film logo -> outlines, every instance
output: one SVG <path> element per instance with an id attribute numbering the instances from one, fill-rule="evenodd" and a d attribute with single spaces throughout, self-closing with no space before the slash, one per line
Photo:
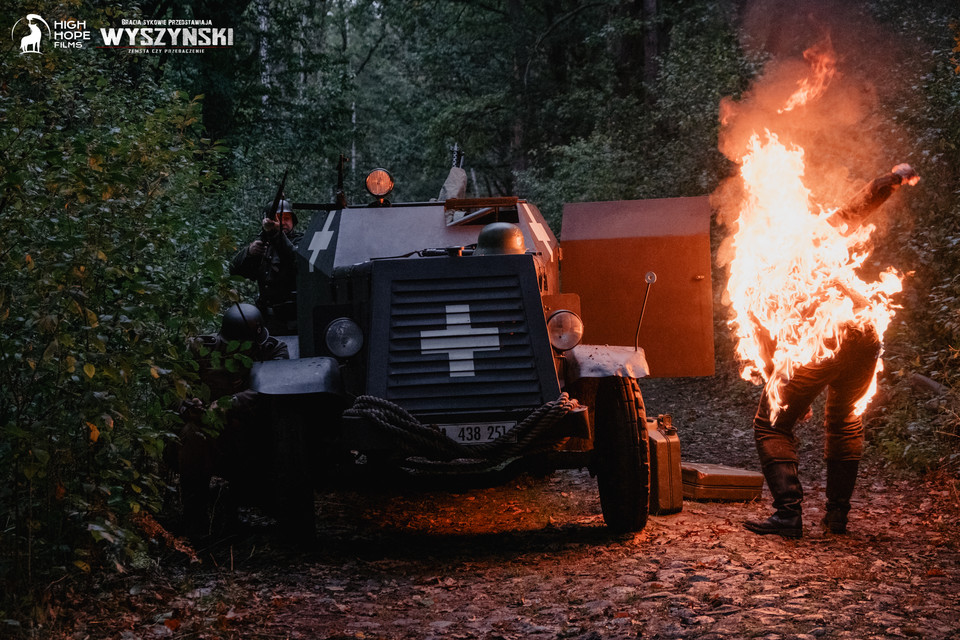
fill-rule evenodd
<path id="1" fill-rule="evenodd" d="M 85 42 L 91 40 L 91 33 L 86 30 L 86 22 L 72 19 L 60 20 L 54 20 L 52 29 L 45 19 L 37 14 L 27 14 L 24 18 L 18 19 L 11 29 L 11 38 L 15 43 L 19 41 L 20 55 L 33 53 L 38 54 L 43 54 L 42 46 L 46 46 L 44 39 L 52 40 L 54 49 L 78 49 L 83 48 Z M 45 29 L 45 33 L 40 27 L 40 23 Z"/>
<path id="2" fill-rule="evenodd" d="M 130 53 L 203 53 L 208 49 L 219 49 L 232 47 L 234 43 L 233 28 L 215 28 L 211 20 L 203 19 L 186 20 L 168 19 L 124 19 L 120 28 L 101 28 L 100 32 L 104 49 L 123 49 Z"/>

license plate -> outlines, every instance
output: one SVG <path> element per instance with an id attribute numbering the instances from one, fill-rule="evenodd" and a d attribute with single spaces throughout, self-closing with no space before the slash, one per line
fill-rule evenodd
<path id="1" fill-rule="evenodd" d="M 509 432 L 518 424 L 514 422 L 484 422 L 482 423 L 467 423 L 452 425 L 438 425 L 444 434 L 455 441 L 466 445 L 487 443 L 496 440 L 502 436 L 506 436 L 506 441 L 516 442 L 516 435 Z"/>

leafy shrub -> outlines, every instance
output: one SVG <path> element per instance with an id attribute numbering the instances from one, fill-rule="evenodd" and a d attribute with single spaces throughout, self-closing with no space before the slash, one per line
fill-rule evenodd
<path id="1" fill-rule="evenodd" d="M 121 569 L 135 560 L 145 544 L 135 516 L 158 511 L 168 490 L 160 469 L 162 451 L 176 424 L 169 407 L 185 392 L 184 339 L 214 317 L 223 288 L 223 265 L 231 247 L 233 217 L 216 212 L 219 179 L 210 162 L 219 149 L 198 136 L 200 101 L 157 85 L 146 62 L 53 51 L 41 57 L 6 54 L 0 61 L 0 232 L 0 573 L 0 589 L 6 597 L 26 596 L 53 575 L 80 575 L 102 567 Z"/>
<path id="2" fill-rule="evenodd" d="M 909 194 L 910 214 L 894 221 L 887 235 L 886 245 L 878 248 L 895 256 L 891 261 L 910 273 L 902 300 L 903 307 L 886 340 L 890 390 L 890 401 L 875 438 L 878 447 L 893 463 L 920 470 L 940 468 L 956 473 L 960 468 L 960 436 L 957 413 L 960 384 L 960 319 L 960 281 L 956 275 L 960 269 L 960 168 L 956 161 L 960 142 L 960 71 L 955 60 L 960 49 L 960 16 L 956 3 L 924 2 L 918 11 L 904 13 L 891 0 L 873 0 L 874 15 L 921 45 L 904 61 L 900 74 L 911 80 L 910 100 L 891 105 L 897 124 L 906 130 L 910 143 L 906 150 L 922 177 L 919 187 Z M 921 375 L 942 385 L 946 392 L 934 397 L 924 396 L 910 382 Z"/>

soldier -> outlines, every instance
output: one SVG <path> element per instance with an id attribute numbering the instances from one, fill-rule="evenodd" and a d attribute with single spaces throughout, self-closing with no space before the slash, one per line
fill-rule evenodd
<path id="1" fill-rule="evenodd" d="M 825 454 L 827 469 L 826 512 L 821 524 L 827 531 L 837 534 L 846 533 L 851 501 L 863 448 L 864 430 L 861 418 L 854 410 L 856 404 L 867 392 L 872 382 L 881 349 L 881 341 L 874 327 L 846 326 L 834 342 L 839 348 L 834 355 L 820 362 L 808 363 L 798 368 L 780 390 L 783 408 L 773 420 L 767 394 L 763 393 L 754 422 L 755 440 L 764 476 L 773 497 L 774 515 L 763 521 L 747 521 L 744 526 L 752 532 L 794 538 L 802 537 L 802 507 L 803 493 L 798 474 L 797 442 L 794 433 L 795 424 L 809 413 L 810 404 L 826 387 L 825 426 Z M 914 185 L 921 179 L 908 164 L 899 164 L 885 175 L 871 181 L 846 205 L 829 218 L 830 223 L 848 232 L 877 209 L 902 185 Z M 770 364 L 777 344 L 769 337 L 762 346 L 765 361 Z M 770 335 L 760 326 L 759 335 Z"/>
<path id="2" fill-rule="evenodd" d="M 249 388 L 250 363 L 258 361 L 288 359 L 288 349 L 284 343 L 269 335 L 259 310 L 251 304 L 236 304 L 225 312 L 219 334 L 202 336 L 192 339 L 188 345 L 190 352 L 197 363 L 200 382 L 209 389 L 209 405 L 197 398 L 184 401 L 179 410 L 185 423 L 180 435 L 178 458 L 185 527 L 190 534 L 201 537 L 210 532 L 211 522 L 208 513 L 211 477 L 218 476 L 229 481 L 231 495 L 248 494 L 265 484 L 256 472 L 264 468 L 259 454 L 264 448 L 263 440 L 270 437 L 270 430 L 261 426 L 268 420 L 262 396 Z M 204 424 L 203 417 L 207 410 L 220 412 L 222 425 L 217 435 L 209 435 L 210 427 Z"/>
<path id="3" fill-rule="evenodd" d="M 296 251 L 303 234 L 294 230 L 298 221 L 288 200 L 281 199 L 274 213 L 268 207 L 262 222 L 262 230 L 255 240 L 240 249 L 230 262 L 230 275 L 239 275 L 257 282 L 259 293 L 256 304 L 265 319 L 266 328 L 274 335 L 292 335 L 297 333 L 296 300 L 296 282 L 297 278 Z"/>

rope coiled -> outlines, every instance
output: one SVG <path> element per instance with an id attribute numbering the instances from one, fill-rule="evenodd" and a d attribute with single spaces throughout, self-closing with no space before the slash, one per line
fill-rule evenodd
<path id="1" fill-rule="evenodd" d="M 425 425 L 400 406 L 386 399 L 368 395 L 359 396 L 351 407 L 344 412 L 345 416 L 359 417 L 380 428 L 382 432 L 393 440 L 398 451 L 407 457 L 402 467 L 412 471 L 471 471 L 492 470 L 521 456 L 557 448 L 563 442 L 543 441 L 541 437 L 569 413 L 579 407 L 579 403 L 564 391 L 558 399 L 544 404 L 533 411 L 513 429 L 492 442 L 476 445 L 463 445 L 449 438 L 435 425 Z"/>

